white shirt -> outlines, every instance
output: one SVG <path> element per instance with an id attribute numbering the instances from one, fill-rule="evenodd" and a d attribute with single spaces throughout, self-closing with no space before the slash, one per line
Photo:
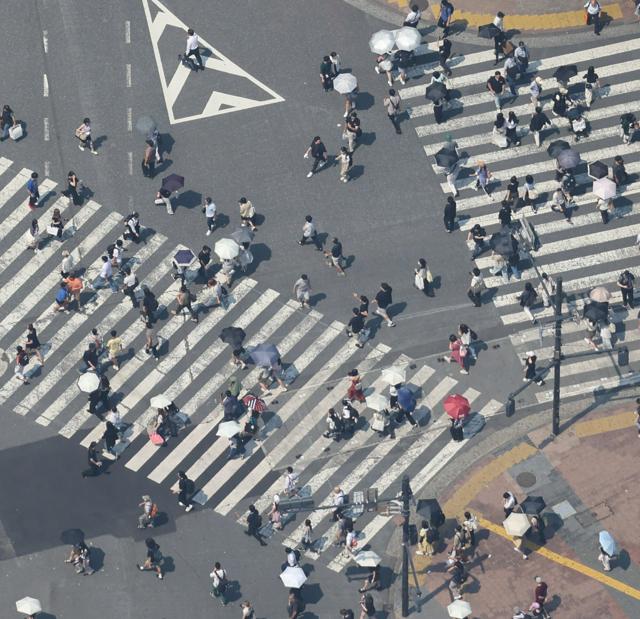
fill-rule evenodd
<path id="1" fill-rule="evenodd" d="M 210 574 L 210 576 L 213 580 L 213 585 L 217 588 L 220 584 L 220 582 L 226 579 L 226 571 L 222 568 L 218 570 L 214 569 Z"/>
<path id="2" fill-rule="evenodd" d="M 510 492 L 506 494 L 510 495 L 505 499 L 504 500 L 504 508 L 507 509 L 511 509 L 516 506 L 516 501 L 515 496 L 511 493 Z"/>
<path id="3" fill-rule="evenodd" d="M 112 260 L 116 262 L 117 264 L 121 264 L 122 260 L 122 257 L 123 249 L 119 247 L 116 245 L 113 250 L 112 255 Z"/>
<path id="4" fill-rule="evenodd" d="M 306 222 L 303 226 L 303 236 L 308 238 L 309 237 L 313 236 L 316 231 L 315 226 L 312 222 Z"/>
<path id="5" fill-rule="evenodd" d="M 504 28 L 503 18 L 501 18 L 496 15 L 496 16 L 493 21 L 493 25 L 494 25 L 503 32 Z"/>
<path id="6" fill-rule="evenodd" d="M 210 203 L 205 204 L 205 215 L 207 218 L 211 218 L 215 217 L 216 213 L 216 207 L 215 203 L 212 202 Z"/>
<path id="7" fill-rule="evenodd" d="M 417 11 L 410 11 L 407 15 L 405 19 L 405 22 L 412 23 L 418 23 L 421 17 L 421 11 L 419 10 Z"/>
<path id="8" fill-rule="evenodd" d="M 66 256 L 62 259 L 61 266 L 61 271 L 65 273 L 66 273 L 70 272 L 74 265 L 74 261 L 71 255 L 67 256 Z"/>
<path id="9" fill-rule="evenodd" d="M 109 421 L 110 422 L 116 427 L 121 423 L 121 419 L 120 414 L 111 410 L 105 415 L 105 421 Z M 146 502 L 145 504 L 145 513 L 146 511 Z"/>
<path id="10" fill-rule="evenodd" d="M 109 260 L 108 262 L 103 262 L 102 267 L 100 272 L 100 276 L 104 279 L 108 279 L 112 277 L 112 266 Z"/>
<path id="11" fill-rule="evenodd" d="M 198 48 L 199 46 L 199 40 L 197 34 L 194 33 L 194 34 L 188 37 L 187 41 L 186 52 L 187 54 L 191 51 Z"/>
<path id="12" fill-rule="evenodd" d="M 133 287 L 136 283 L 136 278 L 134 273 L 132 273 L 126 276 L 125 276 L 123 280 L 123 284 L 128 287 Z"/>
<path id="13" fill-rule="evenodd" d="M 344 493 L 341 489 L 338 493 L 334 493 L 332 499 L 332 504 L 336 507 L 342 506 L 344 504 L 345 500 L 345 495 Z"/>
<path id="14" fill-rule="evenodd" d="M 584 7 L 590 15 L 593 15 L 598 14 L 601 10 L 599 3 L 592 4 L 589 0 L 584 6 Z"/>

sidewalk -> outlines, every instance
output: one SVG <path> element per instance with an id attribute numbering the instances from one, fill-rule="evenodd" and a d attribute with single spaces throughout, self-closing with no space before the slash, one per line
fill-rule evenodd
<path id="1" fill-rule="evenodd" d="M 584 0 L 567 0 L 560 2 L 553 0 L 537 0 L 533 3 L 528 0 L 512 0 L 508 2 L 492 0 L 456 0 L 451 2 L 455 8 L 451 29 L 452 33 L 474 30 L 480 25 L 490 23 L 498 11 L 505 13 L 505 29 L 523 32 L 532 32 L 575 29 L 585 29 Z M 634 4 L 632 0 L 619 0 L 615 2 L 602 0 L 603 23 L 632 22 L 636 19 L 634 15 Z M 436 22 L 439 15 L 439 0 L 430 0 L 427 9 L 423 11 L 423 22 Z M 412 3 L 407 0 L 372 0 L 405 14 Z M 423 0 L 416 0 L 419 6 L 424 7 L 427 3 Z"/>
<path id="2" fill-rule="evenodd" d="M 531 432 L 519 443 L 487 456 L 439 497 L 447 519 L 443 532 L 445 541 L 434 558 L 413 556 L 428 605 L 435 601 L 444 609 L 451 601 L 446 570 L 446 552 L 450 547 L 455 517 L 461 522 L 464 510 L 469 509 L 481 519 L 478 550 L 468 565 L 470 575 L 463 598 L 471 604 L 474 619 L 489 619 L 511 616 L 514 606 L 528 606 L 533 601 L 534 577 L 539 574 L 549 584 L 548 609 L 555 615 L 567 618 L 602 617 L 625 619 L 640 616 L 640 543 L 636 534 L 637 515 L 640 509 L 640 489 L 635 482 L 636 469 L 629 457 L 640 446 L 631 408 L 602 410 L 575 424 L 553 441 L 548 441 L 548 428 Z M 547 541 L 543 548 L 528 542 L 530 555 L 526 562 L 514 549 L 512 542 L 503 529 L 502 493 L 511 490 L 521 502 L 529 494 L 542 496 L 548 507 L 543 511 Z M 598 532 L 608 530 L 616 540 L 621 550 L 610 572 L 604 572 L 598 560 Z"/>

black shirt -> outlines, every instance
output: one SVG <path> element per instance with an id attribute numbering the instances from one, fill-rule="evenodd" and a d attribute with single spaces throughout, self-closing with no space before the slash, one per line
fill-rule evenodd
<path id="1" fill-rule="evenodd" d="M 97 447 L 89 447 L 88 452 L 88 461 L 91 466 L 94 466 L 94 462 L 99 462 L 100 460 L 99 455 L 99 451 Z"/>
<path id="2" fill-rule="evenodd" d="M 315 158 L 324 158 L 325 153 L 327 152 L 324 144 L 320 141 L 321 142 L 312 142 L 311 147 L 310 145 L 311 151 L 311 155 Z"/>
<path id="3" fill-rule="evenodd" d="M 7 108 L 2 110 L 2 124 L 3 126 L 7 124 L 13 124 L 13 111 L 11 108 Z"/>
<path id="4" fill-rule="evenodd" d="M 26 343 L 26 347 L 31 349 L 35 349 L 40 347 L 40 343 L 35 331 L 29 331 L 27 334 Z"/>
<path id="5" fill-rule="evenodd" d="M 384 309 L 389 306 L 392 302 L 391 289 L 385 290 L 380 289 L 377 293 L 375 299 L 376 303 L 380 308 Z"/>
<path id="6" fill-rule="evenodd" d="M 354 315 L 349 322 L 348 326 L 354 334 L 359 333 L 364 327 L 364 319 L 362 315 Z"/>
<path id="7" fill-rule="evenodd" d="M 443 44 L 439 46 L 438 52 L 440 56 L 443 60 L 445 60 L 449 57 L 451 50 L 451 42 L 447 39 L 443 39 L 442 43 Z"/>
<path id="8" fill-rule="evenodd" d="M 331 252 L 332 257 L 337 258 L 339 258 L 342 254 L 342 246 L 340 242 L 337 242 L 332 245 Z"/>
<path id="9" fill-rule="evenodd" d="M 329 77 L 331 73 L 331 62 L 325 62 L 321 63 L 320 68 L 321 75 L 325 77 Z"/>
<path id="10" fill-rule="evenodd" d="M 495 93 L 499 94 L 503 91 L 505 83 L 505 79 L 501 76 L 497 77 L 498 76 L 492 76 L 487 82 L 488 87 Z"/>
<path id="11" fill-rule="evenodd" d="M 96 353 L 95 350 L 88 350 L 84 352 L 83 357 L 83 361 L 88 364 L 90 364 L 96 367 L 97 367 L 98 363 L 98 358 Z"/>
<path id="12" fill-rule="evenodd" d="M 198 255 L 198 259 L 203 265 L 207 265 L 210 262 L 211 256 L 210 252 L 202 250 L 201 250 Z"/>

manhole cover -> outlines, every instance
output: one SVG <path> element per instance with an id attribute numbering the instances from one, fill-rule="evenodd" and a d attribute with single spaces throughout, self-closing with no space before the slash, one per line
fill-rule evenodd
<path id="1" fill-rule="evenodd" d="M 526 488 L 533 486 L 536 482 L 536 476 L 529 472 L 523 472 L 516 477 L 516 481 L 521 487 Z"/>

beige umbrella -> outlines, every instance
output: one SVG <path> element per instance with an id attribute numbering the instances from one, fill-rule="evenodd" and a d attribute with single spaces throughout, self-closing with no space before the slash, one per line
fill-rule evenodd
<path id="1" fill-rule="evenodd" d="M 522 513 L 512 512 L 503 523 L 504 528 L 506 533 L 514 537 L 522 537 L 529 529 L 531 525 L 526 514 Z"/>
<path id="2" fill-rule="evenodd" d="M 611 299 L 611 294 L 604 286 L 600 286 L 595 288 L 590 292 L 589 297 L 592 300 L 598 302 L 607 302 Z"/>
<path id="3" fill-rule="evenodd" d="M 408 51 L 413 51 L 419 47 L 423 36 L 417 28 L 409 27 L 402 27 L 395 34 L 395 44 L 399 50 Z"/>
<path id="4" fill-rule="evenodd" d="M 214 252 L 218 255 L 220 259 L 225 260 L 231 260 L 237 257 L 240 251 L 240 247 L 233 239 L 229 238 L 223 238 L 218 240 L 214 246 Z"/>
<path id="5" fill-rule="evenodd" d="M 384 368 L 382 372 L 382 379 L 386 381 L 389 385 L 396 385 L 405 382 L 406 378 L 406 366 L 389 366 L 391 367 Z"/>
<path id="6" fill-rule="evenodd" d="M 166 395 L 162 394 L 154 396 L 150 399 L 150 406 L 153 408 L 162 409 L 167 407 L 171 405 L 172 402 Z"/>
<path id="7" fill-rule="evenodd" d="M 18 612 L 30 616 L 42 612 L 41 602 L 37 599 L 32 597 L 24 597 L 16 602 L 16 608 Z"/>
<path id="8" fill-rule="evenodd" d="M 385 54 L 391 51 L 395 44 L 395 37 L 394 33 L 388 30 L 380 30 L 372 35 L 369 41 L 369 46 L 371 51 L 376 54 Z"/>
<path id="9" fill-rule="evenodd" d="M 389 407 L 389 403 L 386 397 L 379 393 L 374 393 L 366 397 L 366 403 L 367 407 L 373 410 L 377 411 L 381 411 Z"/>
<path id="10" fill-rule="evenodd" d="M 354 558 L 357 565 L 364 567 L 375 567 L 381 563 L 381 559 L 379 555 L 373 551 L 369 550 L 361 551 L 356 554 Z"/>
<path id="11" fill-rule="evenodd" d="M 232 421 L 223 422 L 219 425 L 216 435 L 223 437 L 230 438 L 240 433 L 242 426 L 236 420 Z"/>
<path id="12" fill-rule="evenodd" d="M 617 187 L 615 183 L 608 178 L 601 178 L 593 182 L 593 192 L 595 195 L 603 200 L 607 200 L 616 196 L 617 191 Z"/>
<path id="13" fill-rule="evenodd" d="M 470 605 L 468 602 L 461 599 L 458 599 L 453 602 L 447 606 L 447 611 L 450 617 L 454 619 L 466 619 L 471 616 L 472 610 Z"/>

